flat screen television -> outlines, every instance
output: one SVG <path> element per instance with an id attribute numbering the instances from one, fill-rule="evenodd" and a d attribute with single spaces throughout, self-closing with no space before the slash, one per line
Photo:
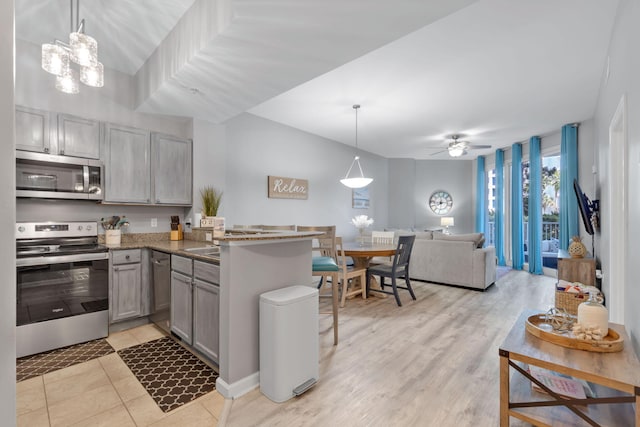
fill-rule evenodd
<path id="1" fill-rule="evenodd" d="M 597 201 L 591 202 L 588 198 L 582 191 L 578 183 L 577 179 L 574 179 L 573 185 L 582 219 L 586 232 L 590 235 L 594 235 L 594 227 L 592 221 L 593 215 L 598 209 L 598 205 Z"/>

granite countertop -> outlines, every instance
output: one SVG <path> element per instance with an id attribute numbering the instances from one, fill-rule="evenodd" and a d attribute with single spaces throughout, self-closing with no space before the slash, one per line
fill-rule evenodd
<path id="1" fill-rule="evenodd" d="M 196 249 L 210 247 L 214 246 L 210 241 L 181 240 L 175 241 L 141 237 L 130 241 L 126 241 L 116 245 L 112 244 L 104 244 L 111 250 L 140 249 L 146 248 L 179 255 L 210 262 L 220 262 L 220 255 L 205 255 L 188 251 L 191 249 Z M 317 235 L 322 234 L 317 232 L 280 232 L 235 232 L 232 234 L 228 234 L 221 238 L 214 239 L 221 242 L 234 242 L 253 241 L 276 240 L 302 238 L 306 238 Z"/>

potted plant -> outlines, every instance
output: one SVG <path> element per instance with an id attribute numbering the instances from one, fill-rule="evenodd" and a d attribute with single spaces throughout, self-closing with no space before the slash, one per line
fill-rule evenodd
<path id="1" fill-rule="evenodd" d="M 202 214 L 201 227 L 213 227 L 215 236 L 219 236 L 221 230 L 224 235 L 224 218 L 216 217 L 221 203 L 223 192 L 218 190 L 211 186 L 207 186 L 200 190 L 202 205 Z"/>

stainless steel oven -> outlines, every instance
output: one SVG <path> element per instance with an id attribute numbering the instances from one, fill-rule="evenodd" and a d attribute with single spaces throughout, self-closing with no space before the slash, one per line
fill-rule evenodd
<path id="1" fill-rule="evenodd" d="M 17 356 L 20 357 L 108 336 L 108 300 L 109 296 L 108 275 L 108 248 L 97 243 L 97 222 L 48 222 L 44 223 L 16 223 L 17 262 L 17 293 L 16 346 Z"/>

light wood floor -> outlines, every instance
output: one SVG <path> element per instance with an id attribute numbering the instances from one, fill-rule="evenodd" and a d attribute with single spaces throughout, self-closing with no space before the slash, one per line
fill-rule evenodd
<path id="1" fill-rule="evenodd" d="M 526 308 L 546 310 L 553 305 L 555 279 L 543 276 L 534 276 L 521 271 L 512 271 L 484 292 L 413 281 L 417 301 L 412 301 L 407 291 L 401 291 L 402 307 L 397 307 L 393 298 L 350 299 L 340 313 L 340 341 L 337 347 L 332 346 L 331 316 L 322 316 L 320 346 L 320 378 L 318 384 L 304 395 L 281 404 L 273 403 L 257 389 L 232 402 L 226 420 L 228 426 L 446 426 L 499 426 L 499 366 L 498 348 L 521 311 Z M 521 425 L 515 419 L 511 425 Z"/>

